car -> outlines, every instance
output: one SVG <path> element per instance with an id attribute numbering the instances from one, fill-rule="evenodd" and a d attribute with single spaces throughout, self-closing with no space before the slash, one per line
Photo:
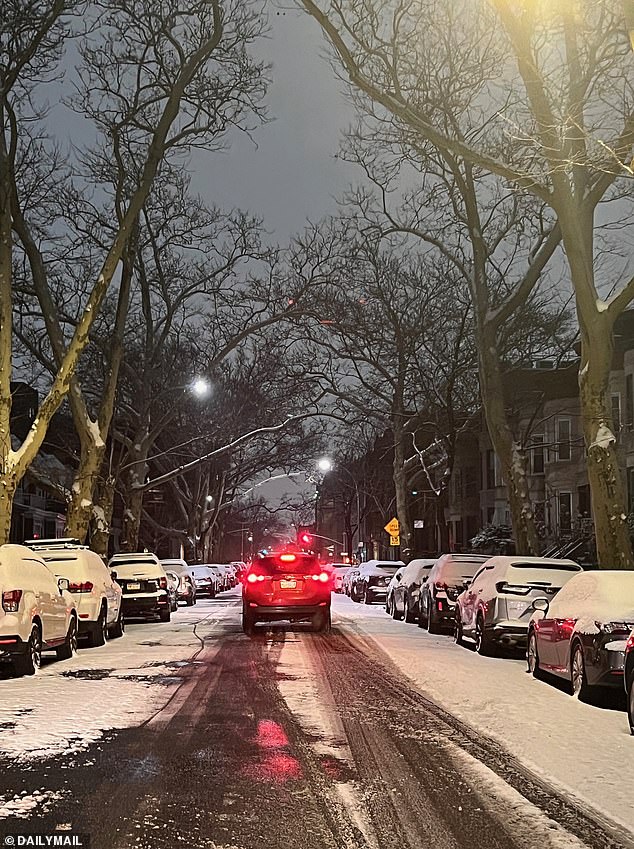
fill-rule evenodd
<path id="1" fill-rule="evenodd" d="M 489 557 L 484 555 L 449 553 L 443 555 L 436 560 L 420 593 L 419 627 L 426 628 L 431 634 L 437 634 L 445 630 L 453 631 L 455 619 L 455 607 L 458 596 L 482 565 Z"/>
<path id="2" fill-rule="evenodd" d="M 351 568 L 349 564 L 334 563 L 330 563 L 326 565 L 333 575 L 333 591 L 338 594 L 344 593 L 343 584 L 345 575 Z"/>
<path id="3" fill-rule="evenodd" d="M 351 597 L 351 589 L 353 581 L 355 580 L 359 573 L 359 570 L 357 566 L 351 566 L 348 570 L 344 575 L 342 585 L 343 593 L 350 597 Z"/>
<path id="4" fill-rule="evenodd" d="M 224 564 L 211 564 L 220 575 L 221 579 L 221 587 L 220 591 L 226 591 L 235 586 L 234 579 L 234 573 L 228 565 Z"/>
<path id="5" fill-rule="evenodd" d="M 332 575 L 320 565 L 316 556 L 302 552 L 283 551 L 256 557 L 248 568 L 243 588 L 242 626 L 245 634 L 253 634 L 257 622 L 281 620 L 299 621 L 310 620 L 315 630 L 324 633 L 329 631 L 331 626 L 331 603 Z"/>
<path id="6" fill-rule="evenodd" d="M 177 601 L 184 601 L 187 606 L 193 606 L 196 602 L 196 589 L 193 578 L 190 573 L 190 568 L 186 561 L 181 559 L 163 559 L 160 561 L 166 572 L 171 571 L 177 574 L 179 578 L 177 590 Z"/>
<path id="7" fill-rule="evenodd" d="M 236 576 L 236 581 L 237 583 L 241 582 L 245 573 L 247 568 L 247 564 L 243 561 L 232 561 L 231 565 L 235 568 Z"/>
<path id="8" fill-rule="evenodd" d="M 220 584 L 220 577 L 217 571 L 213 567 L 208 564 L 199 564 L 201 565 L 190 566 L 190 573 L 193 579 L 196 590 L 197 597 L 204 595 L 214 599 Z"/>
<path id="9" fill-rule="evenodd" d="M 526 648 L 529 621 L 533 613 L 532 602 L 537 597 L 545 596 L 550 599 L 577 573 L 583 571 L 582 567 L 572 560 L 540 557 L 494 556 L 487 560 L 477 572 L 467 588 L 458 596 L 455 613 L 455 641 L 462 645 L 465 636 L 475 641 L 476 651 L 483 655 L 493 654 L 499 647 L 516 648 Z"/>
<path id="10" fill-rule="evenodd" d="M 419 617 L 419 603 L 421 587 L 427 580 L 436 559 L 413 559 L 401 573 L 401 579 L 393 589 L 391 612 L 394 619 L 404 619 L 409 623 L 417 622 Z"/>
<path id="11" fill-rule="evenodd" d="M 396 588 L 400 583 L 405 566 L 401 566 L 394 574 L 388 585 L 385 604 L 385 608 L 387 613 L 394 618 L 399 618 L 394 616 L 393 605 L 393 595 Z"/>
<path id="12" fill-rule="evenodd" d="M 180 579 L 177 573 L 169 569 L 165 570 L 167 578 L 168 592 L 171 612 L 176 612 L 178 608 L 178 588 L 180 584 Z"/>
<path id="13" fill-rule="evenodd" d="M 78 618 L 78 637 L 84 639 L 91 648 L 103 645 L 109 637 L 117 638 L 122 636 L 125 628 L 122 601 L 122 588 L 113 578 L 103 559 L 74 538 L 27 540 L 25 544 L 38 554 L 58 578 L 67 578 L 69 582 L 69 590 L 75 601 Z"/>
<path id="14" fill-rule="evenodd" d="M 358 574 L 353 580 L 350 595 L 353 600 L 369 604 L 379 601 L 385 602 L 389 583 L 398 568 L 405 565 L 402 561 L 391 561 L 371 560 L 360 564 Z"/>
<path id="15" fill-rule="evenodd" d="M 162 622 L 170 622 L 171 615 L 167 576 L 157 556 L 150 552 L 135 552 L 131 553 L 119 553 L 112 556 L 107 566 L 115 573 L 115 579 L 122 589 L 123 612 L 126 618 L 135 617 L 153 619 L 157 618 Z"/>
<path id="16" fill-rule="evenodd" d="M 628 720 L 631 734 L 634 735 L 634 629 L 628 639 L 625 650 L 624 673 L 624 682 L 626 695 Z"/>
<path id="17" fill-rule="evenodd" d="M 552 600 L 544 596 L 533 600 L 534 614 L 529 623 L 527 657 L 528 670 L 537 678 L 543 670 L 567 681 L 572 694 L 583 699 L 589 697 L 596 687 L 623 686 L 625 651 L 629 636 L 634 628 L 634 572 L 619 570 L 598 570 L 576 573 Z"/>
<path id="18" fill-rule="evenodd" d="M 58 659 L 70 659 L 77 651 L 78 617 L 75 600 L 69 591 L 69 581 L 65 578 L 57 578 L 49 566 L 31 549 L 23 545 L 5 544 L 0 547 L 0 660 L 12 662 L 14 673 L 18 676 L 35 674 L 41 665 L 42 651 L 55 651 Z"/>

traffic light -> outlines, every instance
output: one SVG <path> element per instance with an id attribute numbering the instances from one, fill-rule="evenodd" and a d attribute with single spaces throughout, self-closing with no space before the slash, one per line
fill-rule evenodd
<path id="1" fill-rule="evenodd" d="M 313 538 L 311 534 L 307 532 L 303 532 L 300 537 L 300 542 L 301 540 L 302 544 L 308 545 L 312 544 Z"/>
<path id="2" fill-rule="evenodd" d="M 311 549 L 314 541 L 314 537 L 309 528 L 304 527 L 298 529 L 297 540 L 298 545 L 303 549 Z"/>

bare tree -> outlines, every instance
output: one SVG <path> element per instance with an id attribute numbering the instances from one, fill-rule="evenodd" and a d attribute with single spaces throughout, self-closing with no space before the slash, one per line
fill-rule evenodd
<path id="1" fill-rule="evenodd" d="M 516 3 L 506 0 L 400 2 L 388 5 L 347 0 L 322 6 L 312 0 L 301 0 L 301 5 L 321 26 L 353 87 L 383 115 L 389 114 L 423 145 L 448 153 L 470 168 L 490 173 L 545 203 L 555 214 L 575 294 L 582 346 L 580 390 L 599 563 L 607 567 L 633 568 L 634 561 L 627 529 L 624 493 L 612 428 L 608 381 L 612 358 L 614 321 L 634 297 L 634 279 L 624 263 L 601 287 L 597 281 L 597 234 L 603 214 L 596 215 L 600 205 L 621 196 L 620 220 L 629 214 L 632 196 L 622 185 L 632 180 L 631 160 L 634 148 L 633 61 L 622 4 L 602 2 Z M 451 97 L 444 82 L 453 76 L 476 94 L 457 124 L 449 120 L 445 108 Z"/>

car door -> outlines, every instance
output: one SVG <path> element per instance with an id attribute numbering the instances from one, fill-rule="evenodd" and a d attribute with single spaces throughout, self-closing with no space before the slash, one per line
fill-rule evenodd
<path id="1" fill-rule="evenodd" d="M 38 589 L 38 602 L 41 610 L 42 630 L 42 637 L 45 642 L 53 642 L 62 640 L 66 635 L 67 603 L 59 589 L 56 576 L 41 562 L 34 559 L 31 564 Z"/>
<path id="2" fill-rule="evenodd" d="M 537 649 L 540 666 L 550 668 L 557 665 L 557 651 L 556 647 L 558 626 L 557 620 L 549 615 L 549 610 L 546 615 L 535 623 L 534 629 L 537 640 Z"/>

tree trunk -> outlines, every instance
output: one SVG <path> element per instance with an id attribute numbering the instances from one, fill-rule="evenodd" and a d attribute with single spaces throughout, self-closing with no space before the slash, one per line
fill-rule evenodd
<path id="1" fill-rule="evenodd" d="M 481 397 L 489 434 L 493 448 L 501 464 L 508 495 L 514 539 L 517 553 L 521 555 L 540 555 L 540 545 L 528 485 L 526 455 L 512 434 L 508 421 L 504 399 L 504 388 L 495 341 L 489 338 L 486 329 L 481 329 L 482 341 L 479 345 L 479 365 Z"/>
<path id="2" fill-rule="evenodd" d="M 402 426 L 403 416 L 397 412 L 393 417 L 394 449 L 393 476 L 395 489 L 397 517 L 400 525 L 400 550 L 402 558 L 411 555 L 413 540 L 412 526 L 409 511 L 409 491 L 407 474 L 405 469 L 406 449 L 404 444 L 405 434 Z"/>
<path id="3" fill-rule="evenodd" d="M 123 517 L 123 529 L 121 543 L 121 550 L 127 552 L 133 552 L 138 550 L 141 519 L 143 503 L 143 490 L 136 487 L 132 484 L 126 493 L 125 506 Z M 146 469 L 147 465 L 142 467 Z"/>
<path id="4" fill-rule="evenodd" d="M 0 544 L 8 543 L 10 539 L 11 522 L 12 516 L 13 503 L 17 486 L 17 481 L 14 476 L 4 474 L 0 483 Z"/>
<path id="5" fill-rule="evenodd" d="M 101 482 L 98 488 L 98 493 L 93 506 L 91 524 L 91 548 L 106 560 L 108 556 L 112 518 L 114 507 L 115 485 L 116 481 L 114 476 L 110 475 Z"/>
<path id="6" fill-rule="evenodd" d="M 100 446 L 94 445 L 87 452 L 84 447 L 81 454 L 80 465 L 71 489 L 71 498 L 67 508 L 65 527 L 65 534 L 84 543 L 87 537 L 93 510 L 93 498 L 104 455 L 105 445 Z"/>

